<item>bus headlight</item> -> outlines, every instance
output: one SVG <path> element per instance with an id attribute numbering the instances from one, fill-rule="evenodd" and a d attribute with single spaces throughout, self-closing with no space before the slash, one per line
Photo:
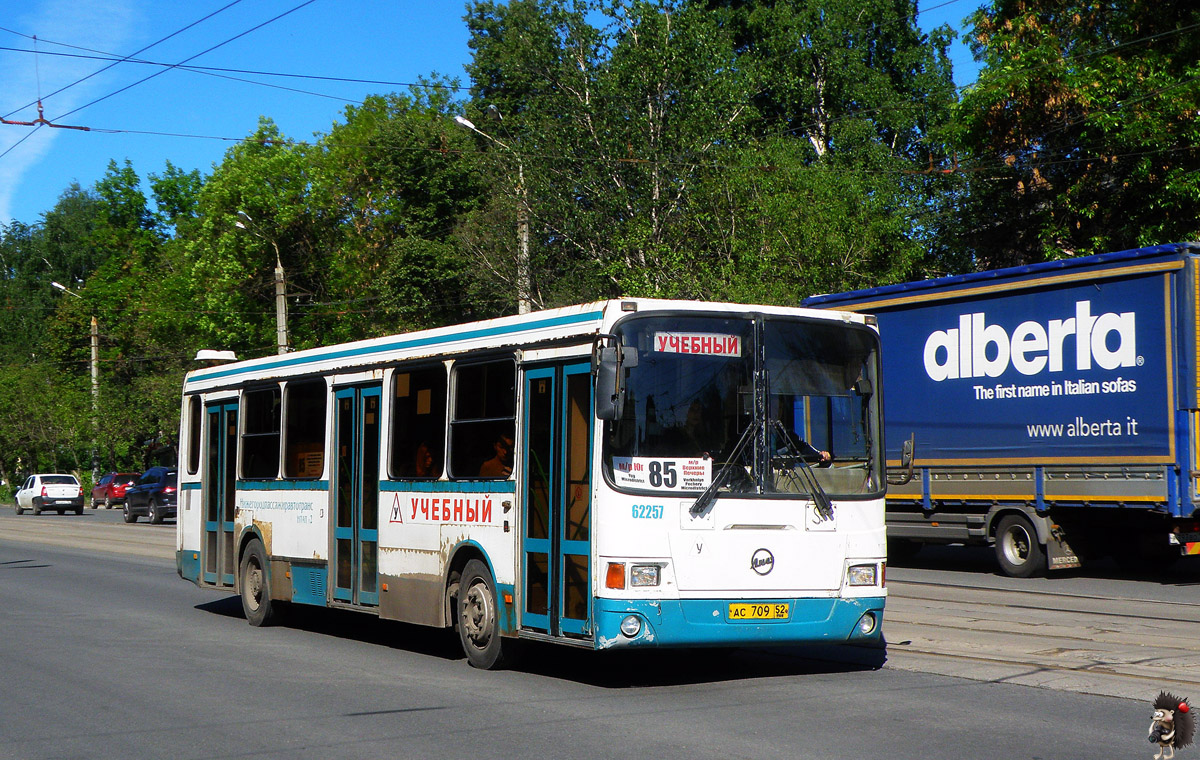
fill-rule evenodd
<path id="1" fill-rule="evenodd" d="M 660 586 L 660 567 L 657 565 L 632 565 L 630 572 L 630 583 L 632 587 L 644 586 Z"/>
<path id="2" fill-rule="evenodd" d="M 635 615 L 628 615 L 621 621 L 620 630 L 623 635 L 629 638 L 633 638 L 641 631 L 642 625 L 640 618 Z"/>
<path id="3" fill-rule="evenodd" d="M 850 566 L 847 571 L 847 585 L 852 586 L 873 586 L 878 585 L 877 580 L 877 564 L 867 564 Z"/>
<path id="4" fill-rule="evenodd" d="M 875 615 L 870 612 L 866 612 L 860 619 L 858 625 L 858 631 L 860 635 L 865 636 L 871 635 L 876 630 L 877 624 L 877 620 Z"/>

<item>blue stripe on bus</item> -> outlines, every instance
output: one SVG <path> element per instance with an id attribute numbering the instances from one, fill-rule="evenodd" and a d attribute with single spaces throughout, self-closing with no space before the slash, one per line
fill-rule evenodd
<path id="1" fill-rule="evenodd" d="M 455 481 L 428 480 L 424 481 L 381 481 L 380 490 L 384 492 L 457 493 L 515 493 L 515 481 L 509 480 L 474 481 Z"/>
<path id="2" fill-rule="evenodd" d="M 201 576 L 201 567 L 200 552 L 192 550 L 177 550 L 176 557 L 177 571 L 181 578 L 199 584 Z"/>
<path id="3" fill-rule="evenodd" d="M 885 597 L 845 598 L 767 598 L 759 599 L 620 600 L 595 598 L 595 645 L 596 649 L 637 647 L 786 645 L 790 644 L 868 642 L 879 641 Z M 789 620 L 759 620 L 731 621 L 727 619 L 728 604 L 753 601 L 786 602 L 791 606 Z M 636 615 L 642 622 L 642 630 L 631 639 L 620 632 L 621 620 L 630 615 Z M 858 630 L 859 622 L 868 611 L 876 618 L 874 630 L 864 637 Z"/>
<path id="4" fill-rule="evenodd" d="M 538 329 L 563 326 L 600 320 L 603 316 L 602 310 L 514 324 L 466 331 L 447 335 L 402 339 L 377 345 L 343 349 L 315 355 L 301 356 L 256 364 L 252 367 L 221 369 L 197 372 L 189 378 L 189 382 L 205 381 L 245 374 L 258 374 L 278 369 L 331 360 L 362 357 L 404 349 L 424 347 L 479 338 L 526 332 Z"/>
<path id="5" fill-rule="evenodd" d="M 325 480 L 275 480 L 253 481 L 237 480 L 235 489 L 246 491 L 329 491 L 329 481 Z"/>
<path id="6" fill-rule="evenodd" d="M 432 480 L 428 481 L 380 481 L 380 490 L 385 492 L 458 493 L 515 493 L 515 481 L 509 480 L 475 481 L 451 481 Z M 236 484 L 237 490 L 248 491 L 328 491 L 330 487 L 328 480 L 281 480 L 247 481 L 239 480 Z M 201 490 L 202 484 L 197 482 L 181 483 L 180 488 L 186 490 Z"/>

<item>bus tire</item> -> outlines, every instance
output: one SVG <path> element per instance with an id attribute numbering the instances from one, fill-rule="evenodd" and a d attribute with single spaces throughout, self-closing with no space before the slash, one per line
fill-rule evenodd
<path id="1" fill-rule="evenodd" d="M 239 583 L 240 595 L 244 615 L 251 626 L 262 627 L 273 625 L 277 620 L 278 611 L 269 594 L 266 553 L 260 540 L 252 539 L 247 545 L 240 564 Z"/>
<path id="2" fill-rule="evenodd" d="M 486 564 L 479 560 L 470 560 L 464 568 L 458 594 L 458 605 L 457 626 L 462 647 L 470 665 L 482 669 L 499 669 L 505 665 L 505 647 L 499 629 L 499 612 L 494 580 Z"/>
<path id="3" fill-rule="evenodd" d="M 997 528 L 995 542 L 995 553 L 1002 570 L 1007 575 L 1011 577 L 1027 578 L 1042 573 L 1046 568 L 1046 550 L 1039 542 L 1036 531 L 1028 519 L 1018 514 L 1009 514 L 1001 519 Z"/>

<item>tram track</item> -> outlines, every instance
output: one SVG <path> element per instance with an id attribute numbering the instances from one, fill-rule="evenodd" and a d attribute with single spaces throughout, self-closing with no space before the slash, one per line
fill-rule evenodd
<path id="1" fill-rule="evenodd" d="M 889 598 L 945 600 L 984 604 L 1012 609 L 1039 610 L 1051 609 L 1064 613 L 1151 620 L 1160 620 L 1164 615 L 1124 611 L 1129 606 L 1141 606 L 1150 605 L 1171 610 L 1174 615 L 1187 614 L 1187 621 L 1200 623 L 1200 602 L 1181 600 L 1148 600 L 1144 598 L 1116 595 L 1081 594 L 1033 589 L 1011 590 L 982 585 L 968 585 L 940 583 L 925 581 L 906 581 L 889 583 Z M 1014 597 L 1021 601 L 1004 601 Z M 1062 603 L 1050 604 L 1055 600 L 1062 600 Z"/>
<path id="2" fill-rule="evenodd" d="M 1200 692 L 1200 604 L 1187 600 L 1145 599 L 1128 595 L 1063 592 L 1059 590 L 998 588 L 988 585 L 890 579 L 884 631 L 888 644 L 888 662 L 891 667 L 987 680 L 1016 682 L 1037 686 L 1142 699 L 1149 698 L 1161 688 L 1175 688 L 1192 693 Z"/>

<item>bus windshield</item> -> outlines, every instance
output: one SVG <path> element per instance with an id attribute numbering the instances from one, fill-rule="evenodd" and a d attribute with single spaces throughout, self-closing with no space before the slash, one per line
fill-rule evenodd
<path id="1" fill-rule="evenodd" d="M 723 495 L 762 495 L 807 498 L 822 490 L 831 497 L 865 497 L 878 495 L 883 488 L 876 382 L 878 354 L 876 333 L 867 328 L 838 321 L 762 316 L 691 316 L 630 318 L 615 333 L 624 346 L 637 348 L 638 360 L 625 369 L 623 416 L 605 425 L 604 464 L 609 480 L 622 490 L 691 493 L 704 492 L 717 479 L 716 492 Z"/>

